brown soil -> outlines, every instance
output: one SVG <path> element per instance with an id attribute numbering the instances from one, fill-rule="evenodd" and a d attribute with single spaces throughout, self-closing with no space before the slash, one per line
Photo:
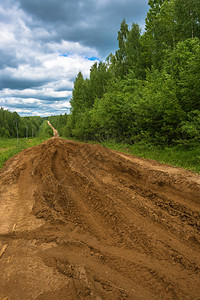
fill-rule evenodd
<path id="1" fill-rule="evenodd" d="M 36 300 L 117 299 L 199 299 L 200 291 L 200 205 L 200 176 L 187 171 L 107 149 L 98 145 L 82 144 L 57 138 L 53 138 L 40 145 L 23 151 L 8 161 L 0 173 L 0 299 L 17 300 L 38 299 Z"/>

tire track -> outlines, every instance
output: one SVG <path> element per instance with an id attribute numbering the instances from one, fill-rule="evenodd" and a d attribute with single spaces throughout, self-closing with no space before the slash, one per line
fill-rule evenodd
<path id="1" fill-rule="evenodd" d="M 200 177 L 190 172 L 109 150 L 97 145 L 82 144 L 57 138 L 53 138 L 38 146 L 24 151 L 8 161 L 0 172 L 0 217 L 4 223 L 0 228 L 0 249 L 7 244 L 6 250 L 0 259 L 0 275 L 3 279 L 0 285 L 0 298 L 23 299 L 141 299 L 196 299 L 200 293 L 200 259 L 199 255 L 200 243 L 199 233 L 200 225 Z M 33 274 L 40 274 L 44 284 L 39 284 Z M 13 284 L 17 279 L 25 283 L 22 292 L 22 285 Z M 31 268 L 24 270 L 22 264 L 27 262 Z M 16 291 L 9 292 L 12 283 Z M 17 265 L 18 275 L 13 271 Z M 8 209 L 10 214 L 4 215 Z M 27 280 L 24 272 L 28 274 Z"/>

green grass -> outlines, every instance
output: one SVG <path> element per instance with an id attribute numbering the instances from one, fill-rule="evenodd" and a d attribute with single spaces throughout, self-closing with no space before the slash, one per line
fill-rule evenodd
<path id="1" fill-rule="evenodd" d="M 5 161 L 6 161 L 10 158 L 24 149 L 35 146 L 39 144 L 40 144 L 48 138 L 42 137 L 44 138 L 39 138 L 27 139 L 25 138 L 19 139 L 19 141 L 16 140 L 18 139 L 0 138 L 0 167 L 1 169 L 3 165 Z"/>
<path id="2" fill-rule="evenodd" d="M 200 146 L 193 147 L 187 148 L 179 146 L 163 148 L 149 144 L 140 143 L 132 145 L 118 143 L 110 141 L 100 143 L 107 148 L 127 153 L 138 156 L 143 158 L 152 159 L 158 161 L 162 163 L 166 163 L 175 166 L 180 167 L 191 170 L 197 173 L 200 173 Z"/>

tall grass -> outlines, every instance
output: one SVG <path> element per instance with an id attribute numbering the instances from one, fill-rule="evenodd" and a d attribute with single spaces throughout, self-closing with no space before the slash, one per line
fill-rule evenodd
<path id="1" fill-rule="evenodd" d="M 200 145 L 193 146 L 188 148 L 181 146 L 172 147 L 168 147 L 164 148 L 150 144 L 140 143 L 132 145 L 127 144 L 123 144 L 117 143 L 113 141 L 107 141 L 100 144 L 108 148 L 119 151 L 124 152 L 144 158 L 148 159 L 152 159 L 158 161 L 162 163 L 166 163 L 175 166 L 180 167 L 191 170 L 197 173 L 200 173 Z"/>
<path id="2" fill-rule="evenodd" d="M 23 138 L 18 140 L 13 138 L 14 139 L 4 138 L 0 138 L 0 167 L 1 169 L 4 163 L 4 162 L 10 158 L 24 149 L 40 144 L 48 138 L 45 137 L 40 137 L 36 138 L 30 139 Z"/>

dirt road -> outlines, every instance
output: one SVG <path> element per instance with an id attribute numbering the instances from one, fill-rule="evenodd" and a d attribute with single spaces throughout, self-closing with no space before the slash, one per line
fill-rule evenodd
<path id="1" fill-rule="evenodd" d="M 59 133 L 58 132 L 52 125 L 49 121 L 47 121 L 48 125 L 53 129 L 53 137 L 59 137 Z"/>
<path id="2" fill-rule="evenodd" d="M 187 171 L 129 155 L 109 150 L 98 145 L 82 144 L 57 138 L 53 138 L 40 145 L 23 151 L 8 161 L 0 173 L 0 299 L 9 300 L 97 299 L 142 299 L 146 300 L 167 299 L 200 299 L 200 176 Z"/>

